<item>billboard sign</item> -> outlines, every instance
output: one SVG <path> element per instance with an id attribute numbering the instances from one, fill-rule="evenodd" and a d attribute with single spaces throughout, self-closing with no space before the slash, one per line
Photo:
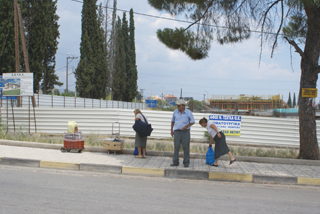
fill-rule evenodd
<path id="1" fill-rule="evenodd" d="M 145 100 L 145 102 L 148 106 L 150 108 L 156 108 L 157 106 L 157 100 Z"/>
<path id="2" fill-rule="evenodd" d="M 33 96 L 33 73 L 3 73 L 3 80 L 2 84 L 3 84 L 2 88 L 3 96 Z"/>
<path id="3" fill-rule="evenodd" d="M 225 135 L 240 136 L 241 134 L 241 116 L 225 115 L 209 115 L 209 120 L 213 120 L 213 122 Z"/>

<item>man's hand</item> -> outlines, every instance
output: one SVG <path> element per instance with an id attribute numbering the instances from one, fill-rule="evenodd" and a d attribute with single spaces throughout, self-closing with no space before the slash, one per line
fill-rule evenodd
<path id="1" fill-rule="evenodd" d="M 187 125 L 183 127 L 182 130 L 183 131 L 187 130 L 188 126 L 189 125 Z"/>
<path id="2" fill-rule="evenodd" d="M 212 143 L 209 143 L 209 147 L 212 147 Z"/>
<path id="3" fill-rule="evenodd" d="M 171 130 L 171 135 L 173 138 L 174 133 L 172 129 Z"/>
<path id="4" fill-rule="evenodd" d="M 217 133 L 218 138 L 221 138 L 222 137 L 220 133 Z"/>

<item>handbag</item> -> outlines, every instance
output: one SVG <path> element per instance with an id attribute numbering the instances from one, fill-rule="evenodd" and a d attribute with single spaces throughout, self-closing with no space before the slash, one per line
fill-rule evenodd
<path id="1" fill-rule="evenodd" d="M 208 147 L 208 150 L 206 154 L 206 164 L 212 165 L 215 161 L 215 153 L 213 149 L 211 148 L 213 147 Z"/>
<path id="2" fill-rule="evenodd" d="M 140 120 L 135 120 L 135 124 L 132 127 L 139 135 L 143 137 L 146 136 L 150 136 L 152 131 L 153 131 L 153 129 L 151 125 L 152 124 L 150 124 L 143 122 L 139 119 Z M 143 117 L 145 121 L 147 121 L 143 114 L 141 114 Z"/>

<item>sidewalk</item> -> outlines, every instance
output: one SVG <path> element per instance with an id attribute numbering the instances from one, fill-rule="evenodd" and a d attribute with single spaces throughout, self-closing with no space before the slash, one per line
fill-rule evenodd
<path id="1" fill-rule="evenodd" d="M 54 149 L 34 148 L 8 145 L 0 145 L 0 165 L 10 165 L 51 168 L 92 171 L 96 171 L 129 174 L 135 174 L 151 176 L 159 176 L 171 178 L 197 179 L 214 180 L 235 181 L 259 183 L 303 184 L 308 185 L 320 185 L 320 166 L 301 165 L 291 164 L 269 163 L 243 162 L 241 157 L 236 157 L 237 161 L 229 166 L 229 161 L 223 160 L 219 161 L 219 167 L 213 167 L 205 164 L 205 159 L 201 158 L 192 158 L 190 164 L 189 168 L 184 168 L 182 163 L 183 161 L 180 157 L 180 165 L 176 167 L 169 167 L 172 162 L 172 157 L 154 156 L 149 156 L 145 159 L 139 159 L 130 154 L 110 154 L 103 152 L 85 152 L 79 153 L 70 151 L 63 154 L 60 150 Z M 31 143 L 36 148 L 36 145 L 43 146 L 43 144 Z"/>

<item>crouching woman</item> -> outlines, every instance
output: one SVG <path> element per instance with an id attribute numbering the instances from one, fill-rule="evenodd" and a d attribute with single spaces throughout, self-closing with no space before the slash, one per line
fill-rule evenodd
<path id="1" fill-rule="evenodd" d="M 220 130 L 219 128 L 214 125 L 213 121 L 208 121 L 205 117 L 201 119 L 200 119 L 199 123 L 202 127 L 207 128 L 208 132 L 210 136 L 210 141 L 209 146 L 212 147 L 213 138 L 215 141 L 215 150 L 214 148 L 215 154 L 215 161 L 211 166 L 219 167 L 218 166 L 218 158 L 223 155 L 228 154 L 230 158 L 230 162 L 229 165 L 230 165 L 237 160 L 232 156 L 232 155 L 226 143 L 226 139 L 224 134 Z"/>

